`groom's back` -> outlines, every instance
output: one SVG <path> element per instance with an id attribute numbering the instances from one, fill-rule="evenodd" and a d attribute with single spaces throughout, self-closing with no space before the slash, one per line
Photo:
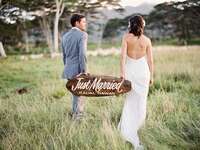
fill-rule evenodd
<path id="1" fill-rule="evenodd" d="M 65 52 L 66 58 L 71 59 L 75 59 L 77 58 L 78 60 L 79 50 L 79 42 L 83 33 L 80 31 L 76 29 L 71 29 L 63 35 L 62 40 L 62 48 Z"/>

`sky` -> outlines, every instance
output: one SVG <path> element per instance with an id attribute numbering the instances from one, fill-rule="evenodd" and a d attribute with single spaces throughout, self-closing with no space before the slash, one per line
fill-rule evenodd
<path id="1" fill-rule="evenodd" d="M 147 3 L 155 5 L 159 3 L 173 1 L 186 1 L 184 0 L 121 0 L 121 5 L 124 6 L 137 6 L 143 3 Z"/>

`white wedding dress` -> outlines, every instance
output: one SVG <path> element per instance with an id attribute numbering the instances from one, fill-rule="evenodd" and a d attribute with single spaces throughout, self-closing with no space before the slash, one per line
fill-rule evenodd
<path id="1" fill-rule="evenodd" d="M 122 113 L 118 127 L 119 130 L 125 140 L 130 142 L 134 147 L 136 150 L 138 146 L 139 148 L 140 146 L 140 142 L 138 134 L 138 130 L 144 123 L 146 116 L 146 107 L 147 97 L 149 89 L 150 73 L 146 58 L 146 56 L 144 56 L 138 59 L 134 59 L 128 56 L 126 57 L 125 72 L 125 79 L 131 81 L 132 87 L 131 91 L 130 91 L 126 94 L 125 101 Z"/>

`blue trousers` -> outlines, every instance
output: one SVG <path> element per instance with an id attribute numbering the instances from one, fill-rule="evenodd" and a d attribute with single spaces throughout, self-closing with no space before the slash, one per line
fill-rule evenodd
<path id="1" fill-rule="evenodd" d="M 71 93 L 72 101 L 72 112 L 75 113 L 79 113 L 78 103 L 79 103 L 80 96 L 77 96 Z M 69 77 L 68 80 L 70 79 Z"/>
<path id="2" fill-rule="evenodd" d="M 77 96 L 71 93 L 72 97 L 72 112 L 74 113 L 78 113 L 78 104 L 79 96 Z"/>

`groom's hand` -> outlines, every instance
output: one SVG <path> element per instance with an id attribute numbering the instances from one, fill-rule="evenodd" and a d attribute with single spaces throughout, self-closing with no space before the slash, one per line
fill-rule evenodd
<path id="1" fill-rule="evenodd" d="M 89 75 L 89 73 L 83 72 L 82 72 L 77 75 L 75 76 L 78 77 L 82 75 Z"/>
<path id="2" fill-rule="evenodd" d="M 85 75 L 89 75 L 89 73 L 85 72 L 81 74 Z"/>
<path id="3" fill-rule="evenodd" d="M 84 73 L 80 73 L 75 76 L 78 77 Z"/>

